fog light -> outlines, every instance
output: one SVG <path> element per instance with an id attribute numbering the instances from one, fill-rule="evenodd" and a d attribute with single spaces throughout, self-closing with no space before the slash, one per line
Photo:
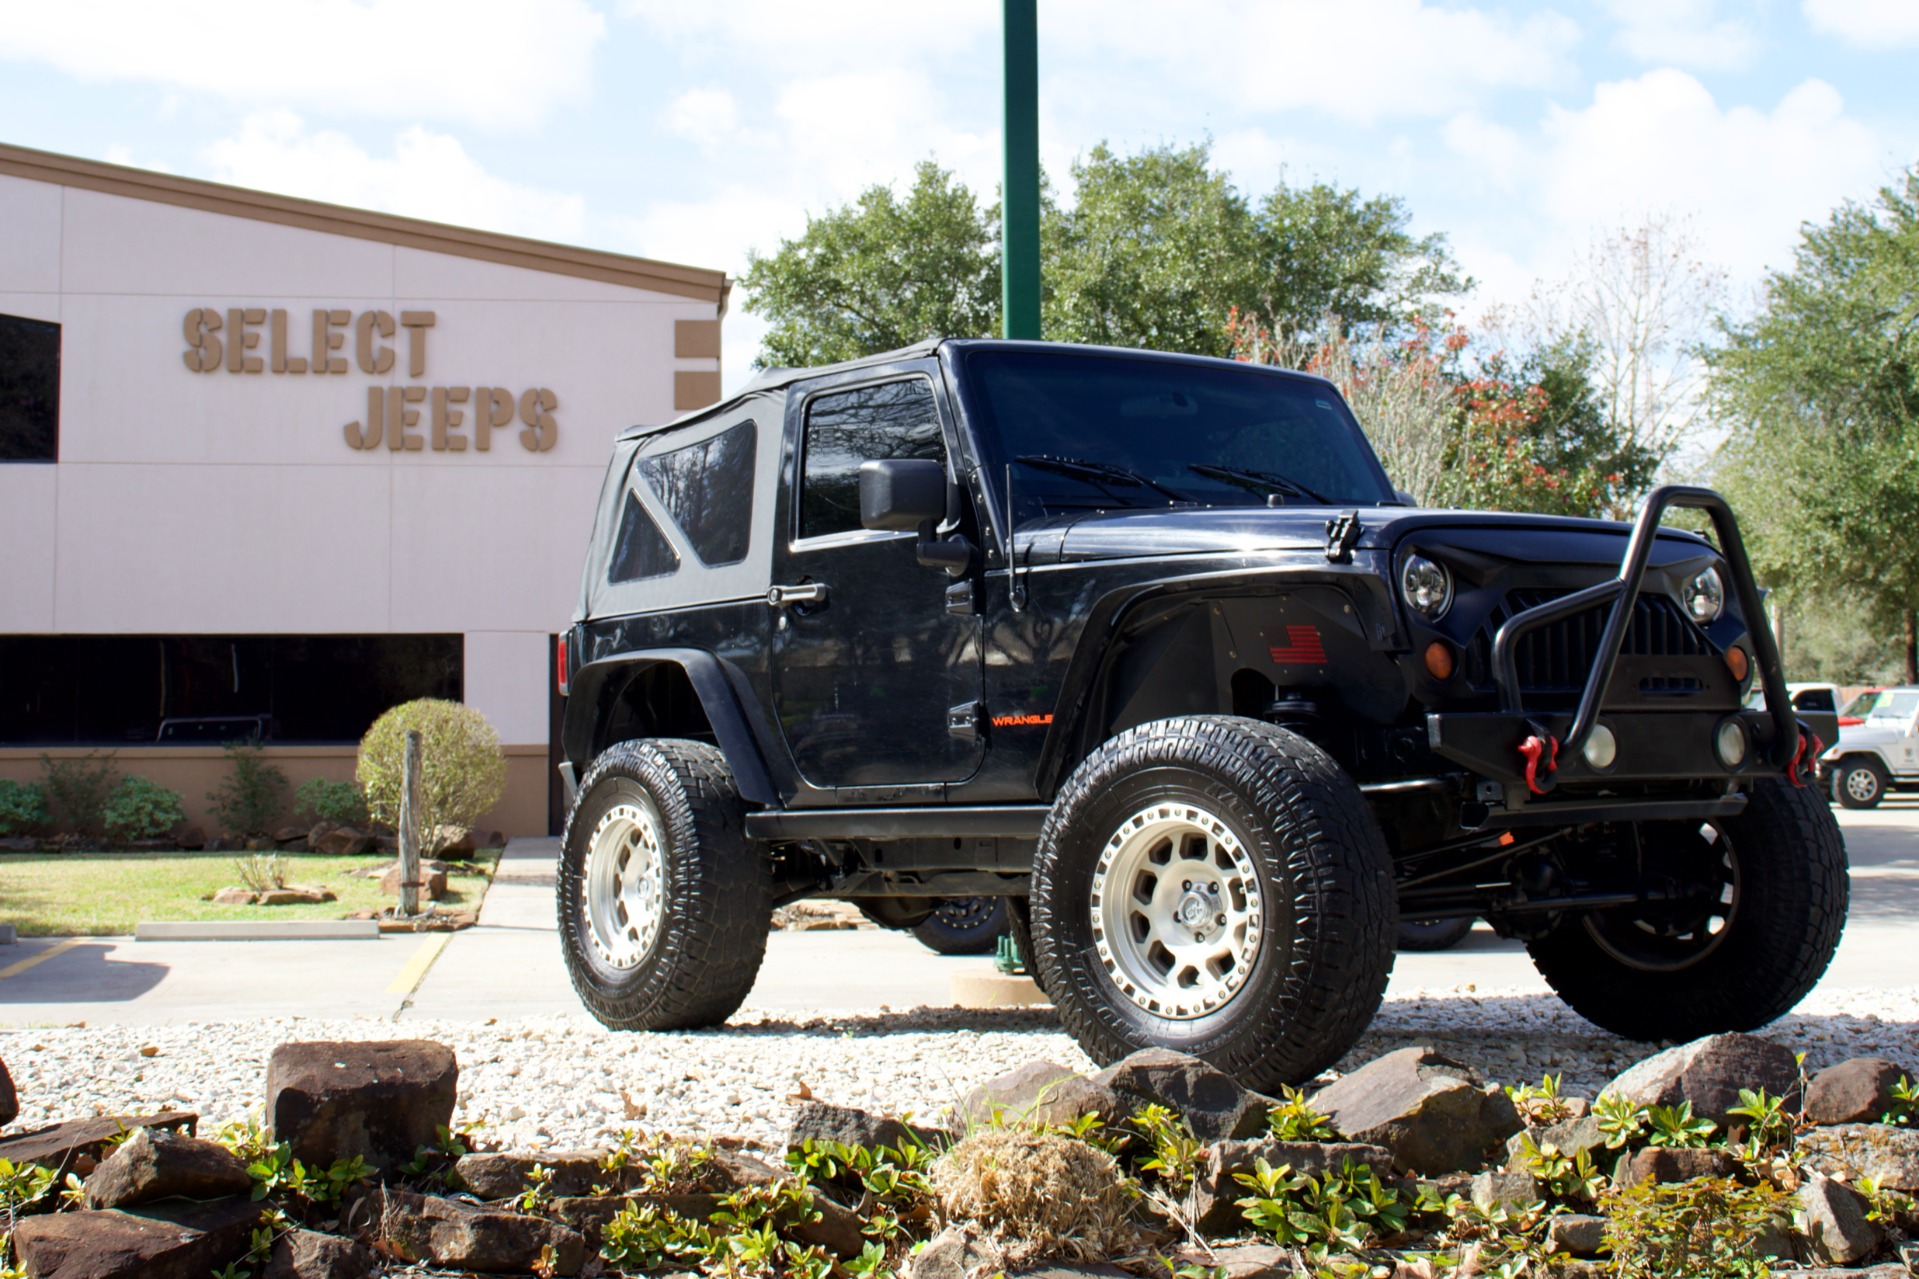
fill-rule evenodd
<path id="1" fill-rule="evenodd" d="M 1429 644 L 1424 653 L 1424 665 L 1435 680 L 1445 681 L 1454 674 L 1455 665 L 1450 646 L 1443 641 L 1436 640 Z"/>
<path id="2" fill-rule="evenodd" d="M 1597 724 L 1591 731 L 1582 749 L 1582 753 L 1588 765 L 1596 771 L 1604 771 L 1613 765 L 1617 757 L 1617 745 L 1615 735 L 1605 724 Z"/>
<path id="3" fill-rule="evenodd" d="M 1734 645 L 1725 652 L 1724 660 L 1736 683 L 1743 685 L 1750 673 L 1750 665 L 1748 656 L 1742 646 Z"/>
<path id="4" fill-rule="evenodd" d="M 1744 726 L 1738 719 L 1727 719 L 1720 724 L 1715 734 L 1714 745 L 1715 751 L 1722 765 L 1730 770 L 1738 768 L 1744 761 L 1747 751 L 1747 738 Z"/>

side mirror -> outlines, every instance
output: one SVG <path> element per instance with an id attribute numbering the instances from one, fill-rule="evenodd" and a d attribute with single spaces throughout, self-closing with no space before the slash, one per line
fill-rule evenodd
<path id="1" fill-rule="evenodd" d="M 1419 505 L 1417 500 L 1413 494 L 1403 489 L 1394 489 L 1394 496 L 1399 504 L 1408 507 L 1415 507 Z"/>
<path id="2" fill-rule="evenodd" d="M 944 519 L 947 509 L 947 482 L 944 467 L 940 462 L 926 459 L 883 459 L 861 463 L 859 475 L 861 523 L 868 530 L 902 531 L 919 529 L 926 524 Z"/>

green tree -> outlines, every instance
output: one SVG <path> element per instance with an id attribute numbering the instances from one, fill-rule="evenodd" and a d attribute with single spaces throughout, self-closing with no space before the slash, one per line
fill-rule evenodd
<path id="1" fill-rule="evenodd" d="M 784 240 L 771 256 L 752 252 L 743 279 L 747 310 L 771 322 L 758 361 L 763 365 L 802 365 L 828 363 L 906 346 L 931 336 L 993 336 L 999 329 L 1000 273 L 996 209 L 982 209 L 971 190 L 930 160 L 917 165 L 914 184 L 902 200 L 883 184 L 868 188 L 853 204 L 811 219 L 798 240 Z"/>
<path id="2" fill-rule="evenodd" d="M 1724 325 L 1725 346 L 1708 355 L 1714 407 L 1732 429 L 1720 459 L 1720 481 L 1738 504 L 1760 575 L 1795 598 L 1840 591 L 1869 601 L 1879 622 L 1904 632 L 1906 679 L 1919 680 L 1913 621 L 1919 598 L 1919 492 L 1919 167 L 1868 204 L 1846 202 L 1825 224 L 1804 226 L 1792 268 L 1769 275 L 1760 311 L 1747 323 Z"/>

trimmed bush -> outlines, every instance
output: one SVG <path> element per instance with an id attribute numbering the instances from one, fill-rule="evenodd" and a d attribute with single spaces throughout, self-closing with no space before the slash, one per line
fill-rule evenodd
<path id="1" fill-rule="evenodd" d="M 0 779 L 0 837 L 18 836 L 36 833 L 51 824 L 51 815 L 48 809 L 44 791 L 39 785 L 19 782 L 8 779 Z"/>
<path id="2" fill-rule="evenodd" d="M 168 835 L 185 820 L 181 794 L 140 776 L 127 775 L 103 805 L 102 813 L 103 824 L 110 837 L 122 841 L 157 839 Z"/>
<path id="3" fill-rule="evenodd" d="M 263 836 L 269 833 L 285 807 L 289 783 L 284 772 L 265 758 L 263 748 L 254 741 L 234 741 L 223 748 L 232 770 L 228 780 L 208 795 L 210 812 L 226 831 L 243 836 Z"/>
<path id="4" fill-rule="evenodd" d="M 104 835 L 103 808 L 119 781 L 114 752 L 102 756 L 95 752 L 76 758 L 56 760 L 43 752 L 40 758 L 45 777 L 43 788 L 47 805 L 57 828 L 95 841 Z"/>
<path id="5" fill-rule="evenodd" d="M 437 854 L 459 831 L 470 827 L 499 802 L 505 783 L 505 758 L 496 732 L 481 712 L 460 703 L 434 699 L 421 699 L 394 707 L 373 724 L 361 742 L 357 771 L 372 818 L 398 829 L 406 731 L 422 733 L 422 801 L 419 816 L 423 854 Z"/>
<path id="6" fill-rule="evenodd" d="M 365 797 L 358 785 L 352 782 L 335 782 L 314 778 L 300 784 L 295 793 L 296 812 L 305 814 L 317 821 L 363 828 L 370 820 Z"/>

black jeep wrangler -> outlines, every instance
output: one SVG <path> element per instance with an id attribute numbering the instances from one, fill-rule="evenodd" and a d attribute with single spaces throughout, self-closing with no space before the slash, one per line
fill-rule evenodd
<path id="1" fill-rule="evenodd" d="M 604 486 L 577 619 L 561 647 L 568 818 L 557 910 L 571 978 L 590 1011 L 611 1027 L 666 1030 L 722 1022 L 753 986 L 774 906 L 808 896 L 850 899 L 905 927 L 948 898 L 1004 896 L 1040 986 L 1096 1061 L 1157 1044 L 1203 1056 L 1258 1088 L 1306 1079 L 1337 1060 L 1374 1016 L 1393 963 L 1396 920 L 1478 916 L 1525 942 L 1541 973 L 1574 1009 L 1605 1028 L 1645 1040 L 1754 1028 L 1790 1010 L 1826 969 L 1847 911 L 1846 853 L 1827 804 L 1806 783 L 1816 751 L 1796 722 L 1732 513 L 1708 489 L 1660 488 L 1635 524 L 1414 508 L 1392 485 L 1337 390 L 1321 378 L 1230 361 L 1040 343 L 944 340 L 829 368 L 770 371 L 720 406 L 621 437 Z M 1703 509 L 1715 539 L 1659 526 L 1670 507 Z M 1742 710 L 1756 680 L 1771 711 Z"/>

